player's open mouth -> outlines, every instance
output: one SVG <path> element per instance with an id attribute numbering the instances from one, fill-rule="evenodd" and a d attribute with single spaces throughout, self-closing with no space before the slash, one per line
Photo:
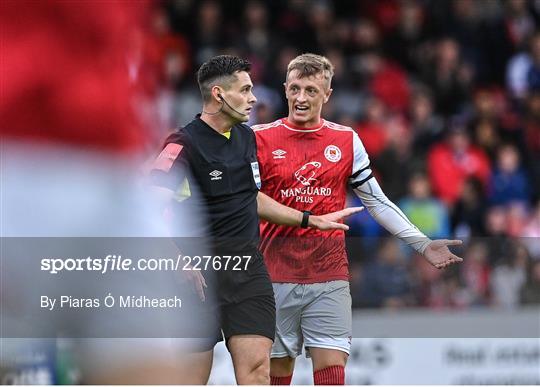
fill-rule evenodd
<path id="1" fill-rule="evenodd" d="M 300 112 L 304 112 L 309 110 L 309 107 L 305 106 L 295 106 L 295 110 Z"/>

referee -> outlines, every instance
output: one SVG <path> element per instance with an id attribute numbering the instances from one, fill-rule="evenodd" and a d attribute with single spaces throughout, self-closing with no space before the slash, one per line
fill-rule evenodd
<path id="1" fill-rule="evenodd" d="M 362 209 L 352 208 L 321 216 L 301 212 L 282 205 L 260 192 L 261 184 L 254 131 L 245 125 L 256 99 L 252 92 L 253 85 L 249 75 L 251 64 L 247 61 L 234 56 L 222 55 L 211 59 L 200 67 L 197 76 L 203 102 L 202 113 L 187 125 L 169 136 L 161 153 L 156 160 L 151 173 L 152 181 L 162 196 L 172 201 L 178 191 L 190 191 L 190 187 L 197 188 L 207 208 L 210 235 L 213 239 L 214 255 L 246 257 L 239 270 L 216 270 L 215 281 L 209 281 L 207 290 L 215 292 L 219 308 L 220 326 L 232 359 L 238 384 L 270 384 L 269 371 L 270 351 L 275 335 L 275 302 L 271 282 L 261 254 L 257 248 L 259 240 L 259 217 L 274 223 L 291 226 L 312 227 L 322 230 L 348 229 L 338 220 Z M 197 365 L 193 370 L 193 384 L 206 384 L 211 370 L 214 344 L 223 339 L 217 335 L 210 349 L 197 355 Z M 200 271 L 188 271 L 203 301 L 206 282 Z"/>

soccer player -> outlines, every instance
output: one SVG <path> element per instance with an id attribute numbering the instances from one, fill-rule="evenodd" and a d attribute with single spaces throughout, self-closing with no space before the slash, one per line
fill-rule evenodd
<path id="1" fill-rule="evenodd" d="M 181 128 L 167 139 L 163 150 L 156 160 L 152 174 L 152 180 L 166 200 L 172 200 L 176 192 L 185 190 L 186 170 L 191 172 L 187 180 L 187 186 L 197 186 L 207 207 L 210 233 L 214 240 L 215 255 L 228 256 L 251 257 L 244 270 L 215 270 L 216 283 L 207 283 L 199 271 L 190 273 L 201 296 L 207 284 L 209 291 L 215 292 L 219 306 L 222 332 L 232 357 L 236 379 L 239 384 L 266 384 L 270 383 L 269 372 L 270 350 L 275 334 L 275 303 L 271 282 L 261 254 L 258 250 L 259 234 L 259 216 L 269 221 L 289 226 L 315 227 L 320 230 L 347 229 L 345 225 L 336 221 L 361 209 L 352 208 L 321 216 L 313 216 L 308 219 L 300 211 L 283 206 L 267 196 L 259 193 L 260 181 L 256 150 L 255 136 L 252 130 L 242 123 L 247 121 L 256 99 L 252 92 L 252 83 L 249 75 L 250 63 L 235 56 L 222 55 L 211 59 L 200 67 L 197 76 L 203 100 L 202 113 L 186 126 Z M 215 340 L 199 355 L 200 367 L 192 372 L 199 375 L 198 384 L 207 383 L 211 368 L 214 344 L 222 339 L 217 333 Z"/>
<path id="2" fill-rule="evenodd" d="M 462 260 L 450 252 L 447 246 L 462 243 L 456 240 L 440 240 L 432 241 L 422 234 L 384 194 L 372 173 L 368 156 L 358 136 L 351 128 L 321 119 L 322 105 L 328 101 L 332 91 L 330 86 L 334 67 L 324 56 L 305 54 L 297 57 L 289 63 L 284 87 L 289 109 L 288 117 L 274 122 L 253 127 L 257 139 L 262 191 L 281 203 L 304 212 L 306 218 L 312 213 L 326 213 L 345 206 L 347 184 L 359 196 L 373 217 L 389 231 L 420 253 L 435 267 L 442 268 Z M 344 385 L 344 369 L 350 349 L 352 324 L 351 299 L 348 280 L 348 263 L 343 229 L 322 235 L 318 230 L 287 227 L 261 222 L 261 247 L 273 284 L 276 301 L 277 320 L 276 335 L 271 355 L 271 384 L 290 384 L 294 367 L 294 360 L 305 346 L 313 362 L 315 384 Z"/>

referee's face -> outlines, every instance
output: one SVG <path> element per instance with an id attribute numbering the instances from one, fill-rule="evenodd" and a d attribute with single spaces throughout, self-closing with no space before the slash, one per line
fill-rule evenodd
<path id="1" fill-rule="evenodd" d="M 253 85 L 250 77 L 248 73 L 244 71 L 236 73 L 236 80 L 230 83 L 227 89 L 221 94 L 225 103 L 223 109 L 225 113 L 239 122 L 246 122 L 249 120 L 249 116 L 253 106 L 257 100 L 252 91 Z"/>

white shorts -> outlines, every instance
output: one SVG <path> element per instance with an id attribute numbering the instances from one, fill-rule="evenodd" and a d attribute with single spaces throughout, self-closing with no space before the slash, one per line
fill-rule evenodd
<path id="1" fill-rule="evenodd" d="M 339 280 L 322 283 L 308 284 L 278 283 L 273 284 L 276 301 L 276 335 L 271 354 L 271 358 L 290 357 L 294 358 L 302 354 L 302 346 L 306 347 L 306 356 L 309 356 L 309 347 L 340 350 L 349 354 L 351 344 L 352 328 L 352 313 L 351 308 L 352 304 L 348 281 Z"/>

